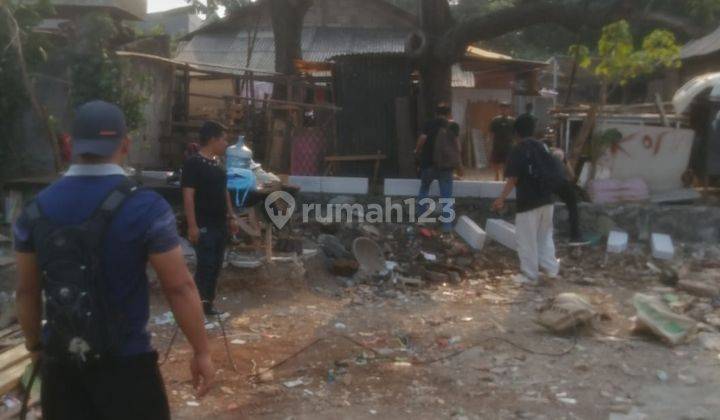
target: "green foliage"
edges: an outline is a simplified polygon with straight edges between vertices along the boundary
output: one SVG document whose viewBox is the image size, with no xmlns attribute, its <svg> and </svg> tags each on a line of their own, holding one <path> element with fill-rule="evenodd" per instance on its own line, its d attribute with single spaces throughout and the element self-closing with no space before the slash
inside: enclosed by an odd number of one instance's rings
<svg viewBox="0 0 720 420">
<path fill-rule="evenodd" d="M 112 18 L 106 13 L 91 13 L 84 16 L 78 21 L 75 38 L 71 44 L 70 56 L 71 92 L 71 100 L 74 107 L 90 100 L 100 99 L 116 104 L 124 111 L 128 126 L 132 130 L 138 128 L 143 122 L 143 106 L 146 101 L 146 97 L 142 92 L 142 88 L 146 81 L 143 75 L 131 75 L 128 70 L 126 62 L 119 59 L 113 51 L 112 47 L 119 34 L 119 30 Z M 131 88 L 136 85 L 139 89 Z"/>
<path fill-rule="evenodd" d="M 28 107 L 29 103 L 28 96 L 22 81 L 20 67 L 14 42 L 19 41 L 22 47 L 28 72 L 32 73 L 45 62 L 52 45 L 45 35 L 31 31 L 43 18 L 52 14 L 53 10 L 49 0 L 42 0 L 29 4 L 12 0 L 4 5 L 14 18 L 18 25 L 19 33 L 15 34 L 15 29 L 6 18 L 5 13 L 0 13 L 0 146 L 0 157 L 3 173 L 12 173 L 22 165 L 24 160 L 13 152 L 12 142 L 16 140 L 16 132 L 20 118 Z"/>
<path fill-rule="evenodd" d="M 590 59 L 588 47 L 580 45 L 571 46 L 569 54 L 573 55 L 577 54 L 581 66 L 585 68 L 593 67 L 593 72 L 609 85 L 616 84 L 623 86 L 633 79 L 643 75 L 651 74 L 659 68 L 676 68 L 680 66 L 679 54 L 680 48 L 675 37 L 671 32 L 664 30 L 656 30 L 647 35 L 642 42 L 640 49 L 636 49 L 633 36 L 627 21 L 621 20 L 604 27 L 597 48 L 597 59 L 594 61 Z"/>
<path fill-rule="evenodd" d="M 608 149 L 613 149 L 619 146 L 623 138 L 622 133 L 616 129 L 613 128 L 594 134 L 590 145 L 591 149 L 590 153 L 592 162 L 597 162 L 599 158 L 603 156 Z"/>
</svg>

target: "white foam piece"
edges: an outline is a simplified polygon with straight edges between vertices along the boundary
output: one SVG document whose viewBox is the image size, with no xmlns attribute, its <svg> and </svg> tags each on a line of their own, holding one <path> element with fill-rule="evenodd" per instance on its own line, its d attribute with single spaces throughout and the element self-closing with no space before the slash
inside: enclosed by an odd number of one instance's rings
<svg viewBox="0 0 720 420">
<path fill-rule="evenodd" d="M 670 235 L 654 233 L 651 236 L 651 244 L 652 254 L 654 258 L 668 260 L 672 259 L 674 256 L 674 246 Z"/>
<path fill-rule="evenodd" d="M 300 187 L 302 192 L 319 193 L 344 194 L 367 194 L 369 190 L 369 182 L 368 178 L 354 177 L 331 177 L 309 176 L 296 176 L 294 175 L 289 177 L 289 182 Z"/>
<path fill-rule="evenodd" d="M 467 181 L 461 180 L 453 182 L 453 197 L 460 198 L 464 197 L 479 198 L 498 198 L 504 187 L 504 182 L 486 181 Z M 421 183 L 420 179 L 391 179 L 389 178 L 384 180 L 384 192 L 386 196 L 405 196 L 410 197 L 417 196 Z M 440 196 L 438 182 L 434 181 L 431 185 L 429 193 L 430 197 L 436 197 Z M 515 191 L 513 191 L 508 198 L 515 199 Z"/>
<path fill-rule="evenodd" d="M 485 230 L 488 237 L 513 250 L 517 250 L 516 231 L 514 225 L 501 219 L 488 219 L 487 221 Z"/>
<path fill-rule="evenodd" d="M 619 231 L 611 231 L 608 236 L 607 247 L 607 253 L 615 253 L 617 254 L 625 252 L 628 246 L 629 238 L 628 233 Z"/>
<path fill-rule="evenodd" d="M 455 227 L 455 232 L 465 240 L 472 249 L 481 250 L 484 246 L 486 235 L 485 231 L 481 228 L 471 219 L 467 216 L 463 215 L 458 220 Z"/>
</svg>

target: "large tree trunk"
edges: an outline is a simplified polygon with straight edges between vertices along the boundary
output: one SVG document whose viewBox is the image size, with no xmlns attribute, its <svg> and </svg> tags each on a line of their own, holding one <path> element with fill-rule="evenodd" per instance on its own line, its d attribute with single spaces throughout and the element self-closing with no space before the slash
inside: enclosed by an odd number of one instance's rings
<svg viewBox="0 0 720 420">
<path fill-rule="evenodd" d="M 437 105 L 442 102 L 450 103 L 452 98 L 451 84 L 452 61 L 437 60 L 432 54 L 425 54 L 420 61 L 421 86 L 422 98 L 422 120 L 431 118 Z M 453 23 L 448 2 L 447 0 L 420 0 L 420 21 L 426 44 L 424 50 L 430 52 L 434 50 L 436 41 L 452 27 Z"/>
<path fill-rule="evenodd" d="M 291 81 L 291 77 L 296 74 L 295 60 L 302 59 L 302 33 L 304 18 L 306 13 L 312 4 L 314 0 L 269 0 L 275 47 L 275 71 L 288 76 L 282 83 L 275 82 L 273 89 L 273 98 L 283 100 L 293 100 L 295 95 Z M 277 109 L 272 112 L 271 124 L 268 141 L 270 141 L 269 154 L 266 159 L 269 168 L 274 171 L 282 173 L 289 173 L 290 163 L 290 143 L 295 128 L 292 116 L 286 109 Z"/>
<path fill-rule="evenodd" d="M 312 0 L 269 0 L 275 47 L 275 71 L 287 75 L 292 75 L 296 74 L 294 61 L 302 58 L 302 51 L 301 46 L 304 17 L 307 11 L 312 4 Z M 286 85 L 276 83 L 273 95 L 275 99 L 292 99 L 287 97 L 288 89 Z"/>
</svg>

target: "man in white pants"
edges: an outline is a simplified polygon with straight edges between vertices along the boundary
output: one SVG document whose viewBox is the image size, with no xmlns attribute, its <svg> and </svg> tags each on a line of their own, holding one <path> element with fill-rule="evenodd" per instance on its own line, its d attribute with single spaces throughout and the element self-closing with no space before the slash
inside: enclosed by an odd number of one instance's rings
<svg viewBox="0 0 720 420">
<path fill-rule="evenodd" d="M 532 138 L 533 131 L 529 128 L 518 127 L 518 133 L 522 140 L 513 149 L 509 156 L 505 171 L 507 179 L 505 186 L 500 196 L 493 204 L 493 210 L 499 211 L 505 207 L 505 200 L 515 187 L 517 190 L 516 239 L 518 253 L 521 265 L 521 275 L 518 279 L 522 281 L 539 282 L 541 268 L 549 278 L 555 278 L 559 272 L 560 264 L 556 256 L 553 238 L 553 195 L 551 191 L 547 191 L 542 181 L 538 176 L 538 164 L 535 158 L 538 148 L 546 148 L 543 144 Z"/>
</svg>

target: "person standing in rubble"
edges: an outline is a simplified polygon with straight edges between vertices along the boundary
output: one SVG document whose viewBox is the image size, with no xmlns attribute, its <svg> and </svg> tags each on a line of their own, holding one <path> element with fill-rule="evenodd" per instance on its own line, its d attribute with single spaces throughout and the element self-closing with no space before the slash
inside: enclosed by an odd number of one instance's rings
<svg viewBox="0 0 720 420">
<path fill-rule="evenodd" d="M 199 130 L 200 150 L 186 160 L 183 166 L 181 182 L 185 212 L 188 228 L 188 239 L 195 247 L 197 259 L 195 280 L 202 299 L 203 309 L 206 316 L 217 316 L 223 314 L 214 305 L 217 283 L 223 263 L 228 236 L 228 227 L 234 233 L 238 228 L 238 222 L 233 210 L 231 199 L 227 187 L 227 175 L 221 159 L 225 154 L 228 147 L 227 130 L 222 124 L 208 120 Z"/>
<path fill-rule="evenodd" d="M 559 148 L 553 147 L 551 139 L 546 139 L 545 142 L 553 157 L 557 166 L 557 170 L 562 172 L 565 176 L 559 188 L 556 193 L 560 199 L 565 205 L 568 211 L 568 231 L 569 235 L 568 242 L 568 246 L 583 246 L 591 243 L 582 235 L 580 227 L 578 201 L 579 199 L 574 181 L 575 177 L 574 171 L 567 160 L 563 151 Z"/>
<path fill-rule="evenodd" d="M 503 170 L 507 162 L 508 156 L 512 148 L 515 125 L 515 120 L 510 114 L 510 103 L 506 102 L 500 102 L 500 114 L 491 121 L 490 128 L 492 147 L 490 162 L 491 166 L 495 174 L 495 180 L 499 181 L 503 179 Z"/>
<path fill-rule="evenodd" d="M 445 103 L 440 103 L 436 109 L 436 116 L 426 124 L 416 143 L 415 154 L 419 160 L 421 184 L 417 198 L 417 215 L 422 217 L 427 210 L 427 206 L 422 205 L 421 201 L 428 198 L 431 184 L 434 180 L 438 181 L 441 200 L 452 200 L 453 192 L 453 178 L 455 169 L 462 175 L 460 159 L 459 125 L 452 120 L 450 107 Z M 444 221 L 442 223 L 442 230 L 448 232 L 452 230 L 452 221 L 447 220 L 452 217 L 452 202 L 438 206 L 443 210 Z M 449 156 L 449 158 L 442 159 L 438 156 Z"/>
<path fill-rule="evenodd" d="M 517 211 L 515 221 L 517 250 L 521 266 L 521 273 L 515 279 L 522 283 L 539 283 L 541 268 L 549 278 L 555 278 L 559 274 L 560 262 L 556 257 L 553 235 L 553 196 L 564 175 L 557 172 L 557 167 L 554 163 L 554 159 L 545 145 L 533 137 L 534 126 L 526 124 L 518 128 L 518 135 L 523 139 L 511 150 L 505 170 L 507 179 L 503 190 L 492 206 L 493 211 L 501 211 L 505 206 L 505 200 L 515 188 Z"/>
<path fill-rule="evenodd" d="M 178 324 L 188 339 L 193 351 L 190 367 L 199 395 L 207 393 L 215 374 L 204 326 L 200 298 L 181 251 L 175 216 L 169 204 L 155 192 L 137 187 L 126 175 L 121 165 L 129 153 L 129 142 L 123 112 L 114 105 L 100 100 L 81 105 L 76 111 L 72 133 L 72 153 L 74 162 L 60 179 L 45 189 L 31 202 L 13 227 L 19 281 L 16 293 L 18 317 L 25 339 L 25 345 L 42 374 L 41 399 L 42 417 L 49 420 L 170 419 L 168 400 L 147 327 L 149 315 L 149 287 L 146 271 L 148 260 L 157 274 L 160 285 Z"/>
</svg>

